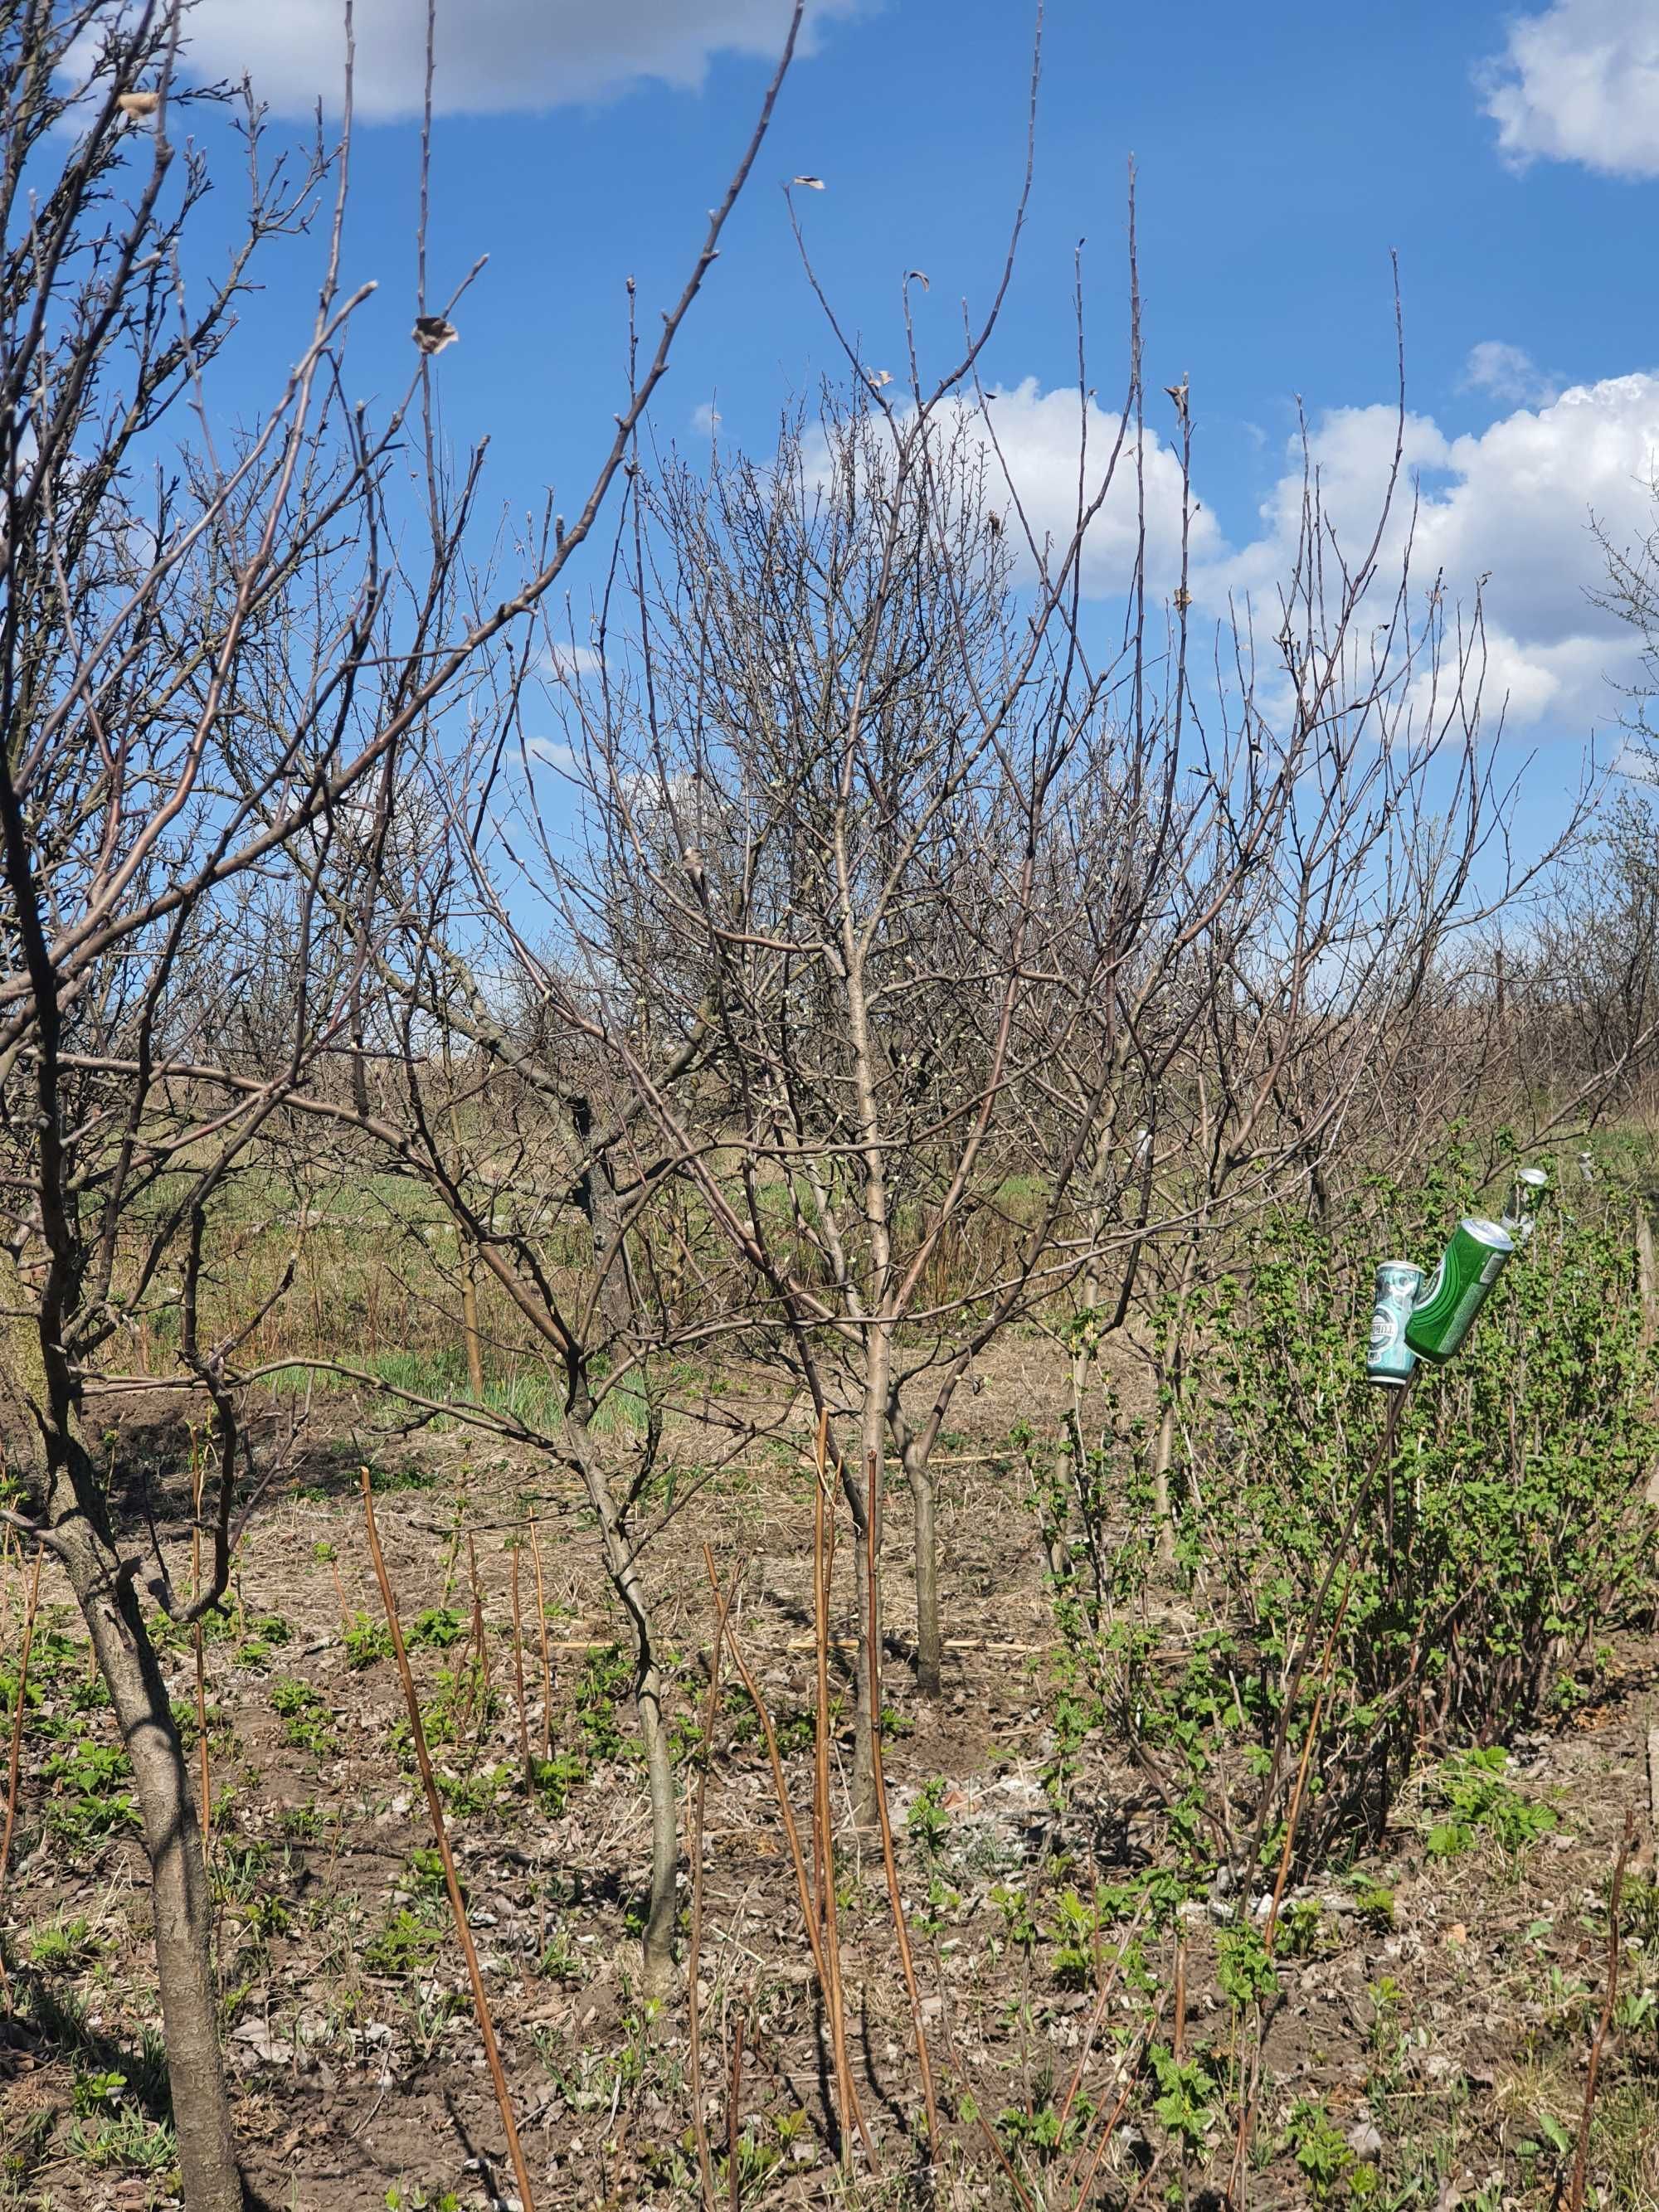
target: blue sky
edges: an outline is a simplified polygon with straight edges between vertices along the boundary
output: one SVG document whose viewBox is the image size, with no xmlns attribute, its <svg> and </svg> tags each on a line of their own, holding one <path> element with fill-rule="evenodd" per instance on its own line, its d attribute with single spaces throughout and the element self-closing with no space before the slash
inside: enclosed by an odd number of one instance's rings
<svg viewBox="0 0 1659 2212">
<path fill-rule="evenodd" d="M 1296 0 L 1252 11 L 1209 0 L 1158 9 L 1049 0 L 1031 215 L 1013 289 L 984 372 L 1006 391 L 1002 429 L 1040 508 L 1073 416 L 1073 247 L 1085 234 L 1091 382 L 1113 406 L 1123 379 L 1125 168 L 1137 161 L 1148 386 L 1192 377 L 1198 487 L 1209 518 L 1198 603 L 1213 613 L 1231 586 L 1269 590 L 1284 549 L 1275 513 L 1300 394 L 1339 514 L 1358 537 L 1393 440 L 1394 342 L 1389 251 L 1400 254 L 1414 462 L 1426 501 L 1419 556 L 1463 597 L 1486 575 L 1495 700 L 1506 693 L 1516 754 L 1537 747 L 1528 811 L 1539 823 L 1618 705 L 1605 678 L 1633 672 L 1628 639 L 1585 600 L 1601 570 L 1587 523 L 1592 506 L 1622 540 L 1645 532 L 1659 430 L 1652 271 L 1659 228 L 1659 8 L 1653 0 L 1566 0 L 1517 12 L 1475 4 Z M 495 499 L 522 514 L 550 483 L 575 507 L 621 392 L 623 275 L 636 275 L 646 325 L 677 287 L 750 120 L 784 0 L 441 0 L 432 269 L 440 293 L 483 252 L 490 265 L 457 315 L 462 338 L 439 362 L 446 430 L 457 446 L 489 433 Z M 698 441 L 699 407 L 717 398 L 724 438 L 763 446 L 788 398 L 841 362 L 800 270 L 778 185 L 797 170 L 822 175 L 826 190 L 797 196 L 817 266 L 869 362 L 902 370 L 898 290 L 906 268 L 929 272 L 920 331 L 936 365 L 960 336 L 962 301 L 983 307 L 999 271 L 1024 153 L 1032 12 L 1011 0 L 827 0 L 655 414 L 659 437 Z M 421 0 L 358 0 L 360 125 L 347 276 L 380 282 L 352 349 L 352 389 L 390 392 L 408 372 L 422 21 Z M 201 72 L 252 69 L 258 89 L 289 115 L 338 84 L 336 0 L 201 0 L 195 61 Z M 253 409 L 298 343 L 305 303 L 279 276 L 252 313 L 232 403 Z M 1115 553 L 1108 531 L 1090 574 L 1108 596 Z"/>
</svg>

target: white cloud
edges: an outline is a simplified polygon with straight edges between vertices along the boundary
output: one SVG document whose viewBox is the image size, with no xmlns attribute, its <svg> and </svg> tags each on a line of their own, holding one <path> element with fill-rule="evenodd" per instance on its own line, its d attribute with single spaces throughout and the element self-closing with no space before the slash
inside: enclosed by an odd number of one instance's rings
<svg viewBox="0 0 1659 2212">
<path fill-rule="evenodd" d="M 1085 422 L 1076 391 L 1058 388 L 1044 393 L 1034 377 L 988 396 L 989 423 L 967 401 L 957 409 L 960 425 L 987 449 L 990 471 L 988 503 L 1006 512 L 1006 527 L 1019 544 L 1020 516 L 1000 492 L 1004 471 L 1033 537 L 1059 557 L 1070 544 L 1078 523 L 1079 430 L 1086 430 L 1085 499 L 1093 502 L 1119 434 L 1119 418 L 1090 398 Z M 1084 540 L 1083 588 L 1093 597 L 1108 597 L 1126 589 L 1133 572 L 1138 527 L 1133 428 L 1119 456 L 1112 484 Z M 1171 591 L 1179 578 L 1182 483 L 1180 457 L 1148 428 L 1143 443 L 1149 585 L 1156 591 Z M 1223 546 L 1215 520 L 1206 508 L 1192 517 L 1190 531 L 1191 557 L 1199 562 L 1219 554 Z M 1022 572 L 1032 566 L 1027 553 Z"/>
<path fill-rule="evenodd" d="M 722 422 L 722 416 L 712 401 L 705 401 L 698 404 L 693 410 L 692 427 L 696 434 L 705 438 L 713 438 Z"/>
<path fill-rule="evenodd" d="M 439 0 L 434 102 L 444 113 L 533 111 L 610 96 L 645 78 L 691 89 L 701 85 L 712 57 L 721 52 L 774 57 L 780 49 L 791 11 L 787 0 Z M 341 96 L 344 56 L 343 0 L 198 0 L 187 21 L 188 68 L 198 78 L 252 76 L 257 93 L 281 113 L 307 113 L 319 99 L 337 108 Z M 425 0 L 356 0 L 355 103 L 361 118 L 384 122 L 419 113 L 424 93 Z M 811 0 L 805 42 L 827 19 L 856 13 L 866 0 Z"/>
<path fill-rule="evenodd" d="M 1589 598 L 1605 580 L 1605 563 L 1591 518 L 1620 545 L 1640 544 L 1656 526 L 1653 477 L 1659 469 L 1659 374 L 1638 374 L 1566 390 L 1545 407 L 1517 409 L 1479 434 L 1449 439 L 1429 417 L 1407 416 L 1403 443 L 1407 470 L 1417 477 L 1412 568 L 1423 591 L 1443 572 L 1449 597 L 1468 607 L 1480 586 L 1486 603 L 1489 708 L 1507 698 L 1510 725 L 1583 729 L 1617 720 L 1620 701 L 1607 679 L 1629 680 L 1637 659 L 1631 632 Z M 1356 558 L 1370 543 L 1396 439 L 1395 410 L 1381 406 L 1335 410 L 1315 425 L 1310 447 L 1328 519 L 1346 553 Z M 1194 582 L 1200 598 L 1218 609 L 1229 592 L 1253 592 L 1261 610 L 1277 611 L 1274 583 L 1288 572 L 1300 520 L 1303 489 L 1300 449 L 1291 450 L 1286 471 L 1261 508 L 1257 538 L 1209 565 Z M 1413 526 L 1411 484 L 1396 497 L 1383 558 L 1396 559 Z"/>
<path fill-rule="evenodd" d="M 592 647 L 561 641 L 550 646 L 538 656 L 538 664 L 543 672 L 550 682 L 562 688 L 573 688 L 583 676 L 599 672 L 605 666 L 602 654 Z"/>
<path fill-rule="evenodd" d="M 1503 341 L 1491 340 L 1478 343 L 1469 352 L 1460 388 L 1468 391 L 1483 391 L 1500 401 L 1533 405 L 1547 404 L 1557 397 L 1561 387 L 1557 380 L 1543 374 L 1525 349 Z"/>
<path fill-rule="evenodd" d="M 1516 166 L 1524 166 L 1537 158 L 1577 162 L 1608 175 L 1635 178 L 1659 176 L 1659 12 L 1650 0 L 1556 0 L 1543 12 L 1521 17 L 1510 23 L 1505 51 L 1480 74 L 1485 111 L 1498 124 L 1499 149 Z"/>
<path fill-rule="evenodd" d="M 574 775 L 581 767 L 580 757 L 571 745 L 562 740 L 545 738 L 527 739 L 524 751 L 531 760 L 550 766 L 565 775 Z"/>
</svg>

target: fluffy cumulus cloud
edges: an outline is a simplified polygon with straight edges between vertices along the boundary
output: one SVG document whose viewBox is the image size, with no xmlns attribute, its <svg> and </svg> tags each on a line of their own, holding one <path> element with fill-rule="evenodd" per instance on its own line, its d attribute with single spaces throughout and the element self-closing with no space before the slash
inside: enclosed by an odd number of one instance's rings
<svg viewBox="0 0 1659 2212">
<path fill-rule="evenodd" d="M 1380 404 L 1331 410 L 1314 422 L 1307 451 L 1328 532 L 1356 566 L 1377 533 L 1398 441 L 1402 468 L 1383 526 L 1376 592 L 1378 620 L 1408 549 L 1419 610 L 1437 581 L 1449 606 L 1467 616 L 1479 595 L 1484 611 L 1486 710 L 1513 730 L 1583 735 L 1615 724 L 1621 704 L 1617 687 L 1637 672 L 1632 635 L 1594 599 L 1607 580 L 1603 538 L 1622 549 L 1638 549 L 1659 525 L 1659 373 L 1639 373 L 1556 392 L 1516 348 L 1478 348 L 1465 384 L 1511 399 L 1518 388 L 1542 395 L 1538 404 L 1514 407 L 1481 431 L 1453 437 L 1431 418 Z M 1057 554 L 1070 544 L 1077 522 L 1082 418 L 1077 392 L 1028 380 L 990 394 L 985 412 L 963 401 L 948 430 L 984 456 L 990 506 L 1003 511 L 1019 543 L 1015 498 L 1035 538 Z M 1307 487 L 1301 446 L 1294 441 L 1252 527 L 1237 515 L 1230 532 L 1200 495 L 1190 524 L 1191 588 L 1199 608 L 1223 620 L 1250 605 L 1257 629 L 1278 627 L 1281 591 L 1295 564 Z M 1133 453 L 1127 441 L 1113 482 L 1084 542 L 1083 586 L 1096 599 L 1119 598 L 1133 576 L 1138 524 Z M 1168 596 L 1178 581 L 1182 483 L 1178 453 L 1148 428 L 1144 447 L 1148 579 L 1152 592 Z M 1084 477 L 1092 501 L 1118 432 L 1117 416 L 1089 402 Z"/>
<path fill-rule="evenodd" d="M 1498 401 L 1536 405 L 1553 401 L 1561 388 L 1558 380 L 1543 374 L 1523 348 L 1503 341 L 1489 340 L 1477 343 L 1468 356 L 1462 383 L 1463 390 L 1485 392 Z"/>
<path fill-rule="evenodd" d="M 1659 176 L 1659 12 L 1650 0 L 1556 0 L 1543 12 L 1522 16 L 1510 25 L 1506 50 L 1480 73 L 1485 109 L 1498 125 L 1499 149 L 1518 166 L 1539 158 L 1577 162 L 1607 174 L 1634 178 Z"/>
<path fill-rule="evenodd" d="M 445 112 L 529 111 L 607 97 L 644 78 L 694 88 L 717 53 L 775 55 L 787 27 L 788 0 L 440 0 L 435 101 Z M 258 94 L 280 112 L 308 113 L 319 100 L 337 107 L 343 81 L 344 51 L 342 0 L 201 0 L 190 16 L 190 69 L 199 78 L 251 76 Z M 420 112 L 423 91 L 426 0 L 356 0 L 355 101 L 360 118 L 391 121 Z M 807 22 L 807 46 L 827 19 L 856 13 L 866 0 L 813 0 Z"/>
<path fill-rule="evenodd" d="M 1076 390 L 1042 391 L 1035 377 L 988 397 L 988 417 L 963 403 L 959 422 L 968 437 L 985 447 L 991 505 L 1006 514 L 1007 527 L 1018 537 L 1022 515 L 1033 539 L 1053 556 L 1063 555 L 1074 537 L 1078 522 L 1080 445 L 1085 502 L 1092 505 L 1102 489 L 1120 428 L 1119 418 L 1090 398 L 1085 417 Z M 1123 589 L 1133 571 L 1138 532 L 1138 498 L 1131 432 L 1083 543 L 1084 588 L 1093 596 L 1109 597 Z M 1179 455 L 1147 428 L 1143 447 L 1149 583 L 1154 590 L 1171 591 L 1180 577 L 1182 475 Z M 1191 558 L 1202 562 L 1219 555 L 1223 544 L 1214 519 L 1202 507 L 1190 520 Z"/>
<path fill-rule="evenodd" d="M 1449 597 L 1468 607 L 1480 588 L 1486 611 L 1488 699 L 1505 702 L 1510 726 L 1577 730 L 1615 720 L 1619 700 L 1610 684 L 1632 672 L 1631 635 L 1591 597 L 1605 580 L 1605 556 L 1595 530 L 1622 547 L 1643 542 L 1655 527 L 1654 479 L 1659 473 L 1659 374 L 1637 374 L 1565 391 L 1544 406 L 1516 409 L 1480 433 L 1449 438 L 1427 416 L 1407 417 L 1402 454 L 1410 480 L 1394 502 L 1385 551 L 1396 559 L 1411 533 L 1413 569 L 1423 587 L 1443 574 Z M 1335 410 L 1316 424 L 1310 449 L 1328 520 L 1343 549 L 1357 558 L 1375 531 L 1397 435 L 1395 410 L 1378 406 Z M 1299 450 L 1261 508 L 1258 534 L 1206 567 L 1194 587 L 1212 607 L 1247 592 L 1272 609 L 1295 550 L 1304 488 Z"/>
</svg>

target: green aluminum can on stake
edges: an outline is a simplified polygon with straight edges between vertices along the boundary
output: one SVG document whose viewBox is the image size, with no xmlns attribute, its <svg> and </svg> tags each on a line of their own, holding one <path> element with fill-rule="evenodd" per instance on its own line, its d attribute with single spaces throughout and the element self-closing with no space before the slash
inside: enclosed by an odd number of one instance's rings
<svg viewBox="0 0 1659 2212">
<path fill-rule="evenodd" d="M 1375 1279 L 1373 1304 L 1367 1347 L 1366 1370 L 1370 1382 L 1386 1388 L 1404 1388 L 1416 1367 L 1416 1356 L 1405 1342 L 1405 1328 L 1424 1279 L 1422 1269 L 1412 1262 L 1393 1260 L 1378 1262 Z"/>
<path fill-rule="evenodd" d="M 1446 1363 L 1460 1350 L 1498 1276 L 1515 1248 L 1510 1234 L 1498 1221 L 1469 1216 L 1459 1222 L 1435 1271 L 1415 1304 L 1405 1330 L 1406 1341 L 1412 1351 L 1436 1365 Z"/>
</svg>

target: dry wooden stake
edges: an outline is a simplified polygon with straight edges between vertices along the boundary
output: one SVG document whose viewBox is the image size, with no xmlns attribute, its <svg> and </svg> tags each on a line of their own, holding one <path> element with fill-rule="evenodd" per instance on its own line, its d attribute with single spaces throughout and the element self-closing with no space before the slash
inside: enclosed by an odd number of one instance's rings
<svg viewBox="0 0 1659 2212">
<path fill-rule="evenodd" d="M 366 1466 L 360 1469 L 368 1546 L 403 1690 L 410 1730 L 435 1841 L 441 1856 L 451 1910 L 466 1966 L 486 2059 L 507 2141 L 509 2156 L 525 2212 L 534 2212 L 534 2200 L 495 2032 L 493 2018 L 447 1836 L 441 1797 L 426 1740 L 418 1698 L 375 1522 L 370 1472 Z"/>
</svg>

